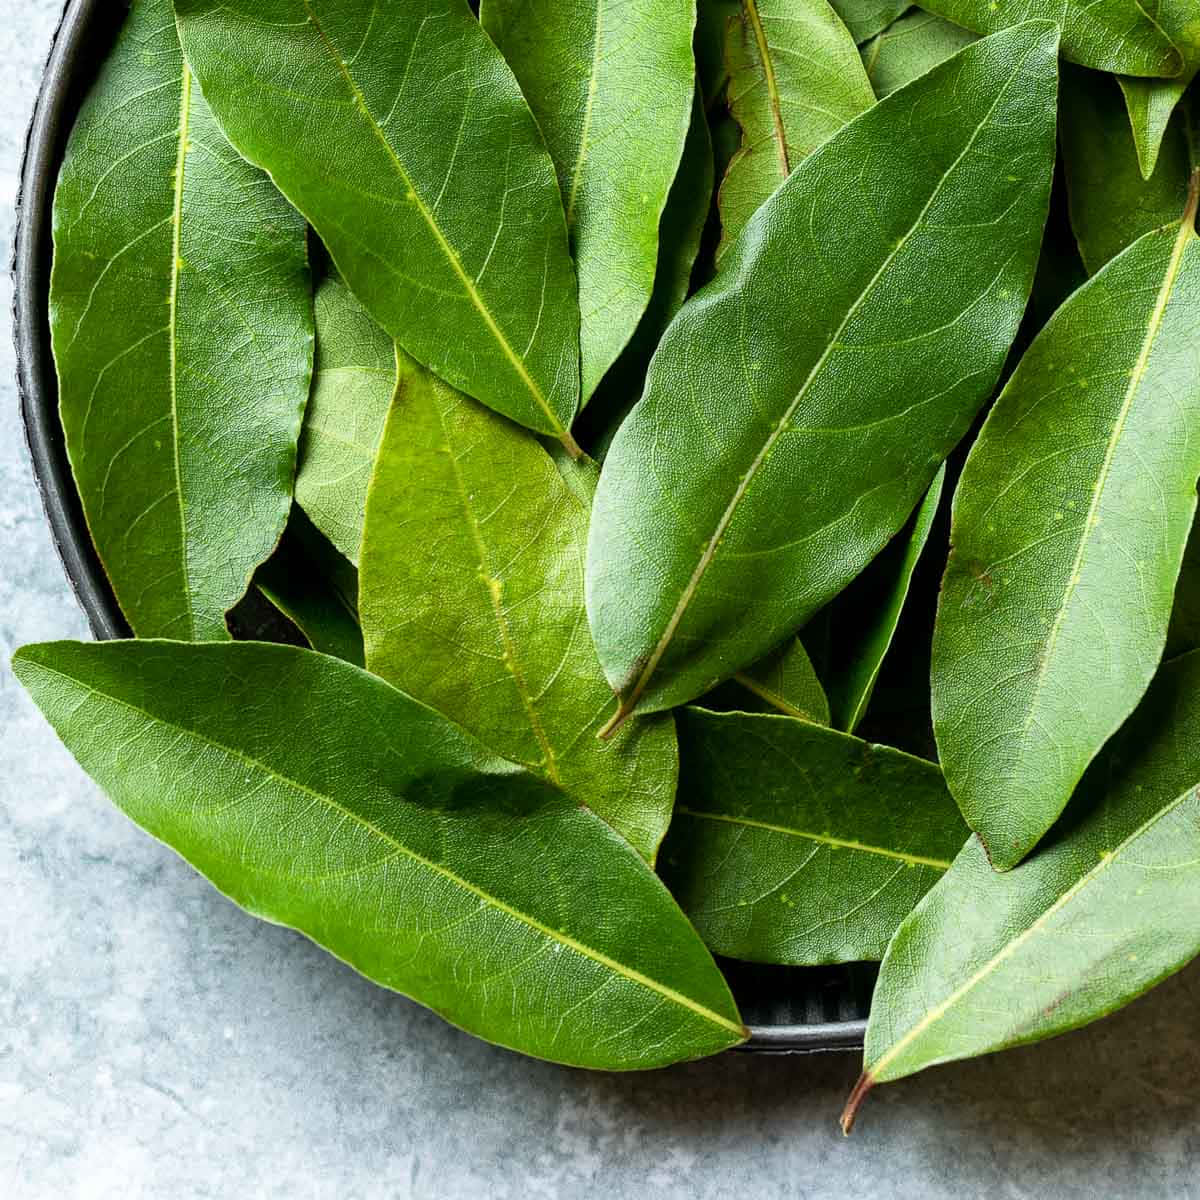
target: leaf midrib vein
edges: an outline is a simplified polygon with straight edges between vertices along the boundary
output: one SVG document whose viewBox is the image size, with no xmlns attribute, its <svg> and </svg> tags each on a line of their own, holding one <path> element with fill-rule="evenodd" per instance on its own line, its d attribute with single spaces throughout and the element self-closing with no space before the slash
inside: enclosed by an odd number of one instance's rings
<svg viewBox="0 0 1200 1200">
<path fill-rule="evenodd" d="M 690 1011 L 700 1017 L 743 1038 L 748 1034 L 745 1028 L 693 999 L 563 932 L 552 928 L 531 915 L 521 911 L 443 865 L 420 854 L 368 819 L 341 804 L 336 798 L 283 774 L 260 760 L 234 747 L 224 745 L 195 730 L 164 719 L 140 707 L 92 686 L 64 672 L 27 657 L 26 662 L 36 669 L 64 680 L 91 695 L 135 713 L 164 728 L 176 731 L 205 745 L 230 755 L 246 765 L 342 814 L 345 818 L 357 823 L 418 865 L 437 874 L 496 910 L 618 975 Z"/>
<path fill-rule="evenodd" d="M 743 8 L 755 39 L 762 64 L 772 123 L 773 136 L 776 146 L 782 177 L 786 179 L 790 172 L 790 163 L 782 112 L 780 94 L 770 48 L 758 9 L 757 0 L 743 0 Z"/>
</svg>

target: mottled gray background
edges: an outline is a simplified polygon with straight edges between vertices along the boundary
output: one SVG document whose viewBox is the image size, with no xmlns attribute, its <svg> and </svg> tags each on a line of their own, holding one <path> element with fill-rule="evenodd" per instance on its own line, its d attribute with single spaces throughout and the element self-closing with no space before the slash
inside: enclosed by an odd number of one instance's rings
<svg viewBox="0 0 1200 1200">
<path fill-rule="evenodd" d="M 1193 968 L 1102 1026 L 1048 1044 L 938 1071 L 877 1091 L 850 1142 L 836 1133 L 835 1118 L 858 1069 L 853 1055 L 761 1059 L 741 1055 L 637 1077 L 598 1077 L 528 1061 L 460 1034 L 405 1000 L 373 987 L 296 935 L 254 922 L 111 808 L 69 759 L 6 670 L 9 652 L 25 641 L 86 634 L 48 538 L 20 432 L 8 329 L 9 279 L 0 288 L 0 768 L 0 1200 L 193 1200 L 200 1197 L 361 1198 L 593 1197 L 667 1200 L 718 1197 L 1200 1197 L 1200 971 Z M 22 135 L 61 0 L 1 0 L 0 28 L 0 240 L 9 241 Z"/>
</svg>

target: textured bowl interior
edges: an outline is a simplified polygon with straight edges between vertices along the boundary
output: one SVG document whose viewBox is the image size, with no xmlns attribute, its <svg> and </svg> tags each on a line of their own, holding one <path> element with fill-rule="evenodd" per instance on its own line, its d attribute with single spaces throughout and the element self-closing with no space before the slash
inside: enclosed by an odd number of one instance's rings
<svg viewBox="0 0 1200 1200">
<path fill-rule="evenodd" d="M 34 469 L 53 536 L 72 587 L 98 639 L 128 636 L 128 630 L 90 541 L 65 452 L 57 408 L 57 388 L 50 347 L 48 304 L 53 190 L 66 141 L 82 99 L 109 47 L 128 5 L 120 0 L 69 0 L 51 53 L 29 132 L 17 206 L 17 229 L 13 262 L 15 282 L 14 321 L 22 410 Z M 722 963 L 753 1036 L 745 1049 L 781 1053 L 821 1050 L 848 1050 L 861 1047 L 876 967 L 866 964 L 813 968 L 783 968 L 726 961 Z"/>
</svg>

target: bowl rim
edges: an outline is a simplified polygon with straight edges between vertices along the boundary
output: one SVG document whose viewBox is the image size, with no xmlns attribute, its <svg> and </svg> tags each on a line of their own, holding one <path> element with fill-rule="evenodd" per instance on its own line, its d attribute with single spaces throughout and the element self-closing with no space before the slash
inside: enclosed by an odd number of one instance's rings
<svg viewBox="0 0 1200 1200">
<path fill-rule="evenodd" d="M 90 538 L 68 459 L 57 404 L 57 379 L 51 348 L 48 305 L 52 244 L 53 194 L 63 153 L 80 103 L 90 55 L 94 53 L 93 24 L 105 9 L 111 20 L 115 0 L 67 0 L 49 51 L 25 139 L 14 211 L 14 240 L 10 265 L 13 282 L 12 316 L 20 410 L 33 472 L 55 547 L 69 584 L 97 640 L 129 637 L 129 631 Z M 862 1019 L 805 1023 L 750 1024 L 750 1039 L 737 1049 L 776 1055 L 862 1049 L 868 1022 Z"/>
</svg>

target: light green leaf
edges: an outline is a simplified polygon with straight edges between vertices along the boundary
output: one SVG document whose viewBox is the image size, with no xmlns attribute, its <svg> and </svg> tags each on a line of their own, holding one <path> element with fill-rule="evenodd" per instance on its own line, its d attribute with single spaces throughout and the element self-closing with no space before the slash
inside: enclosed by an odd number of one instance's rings
<svg viewBox="0 0 1200 1200">
<path fill-rule="evenodd" d="M 685 301 L 711 206 L 714 178 L 714 154 L 707 119 L 697 90 L 691 124 L 679 168 L 660 223 L 658 258 L 653 294 L 632 338 L 603 380 L 579 422 L 578 439 L 595 458 L 602 459 L 614 433 L 641 394 L 648 364 L 668 324 Z"/>
<path fill-rule="evenodd" d="M 874 37 L 896 21 L 909 7 L 909 0 L 830 0 L 834 9 L 851 33 L 856 43 L 861 44 Z"/>
<path fill-rule="evenodd" d="M 255 915 L 300 931 L 376 982 L 402 992 L 480 1037 L 552 1061 L 601 1069 L 647 1068 L 718 1052 L 746 1036 L 727 986 L 693 931 L 647 866 L 595 817 L 489 753 L 441 717 L 354 666 L 298 648 L 254 643 L 188 645 L 152 642 L 26 646 L 14 659 L 15 672 L 79 762 L 128 816 L 183 856 L 225 894 Z"/>
<path fill-rule="evenodd" d="M 977 35 L 927 12 L 913 10 L 889 26 L 862 47 L 861 52 L 863 62 L 876 96 L 883 98 L 922 75 L 977 39 Z"/>
<path fill-rule="evenodd" d="M 933 649 L 933 713 L 939 753 L 951 791 L 999 870 L 1014 867 L 1060 815 L 1089 762 L 1135 708 L 1162 657 L 1175 585 L 1196 506 L 1196 484 L 1200 471 L 1200 239 L 1195 235 L 1195 193 L 1183 223 L 1146 235 L 1111 262 L 1068 300 L 1033 343 L 992 410 L 968 458 L 954 501 L 951 556 L 943 583 Z"/>
<path fill-rule="evenodd" d="M 880 959 L 897 925 L 944 872 L 969 834 L 935 764 L 792 718 L 685 709 L 678 716 L 681 758 L 680 800 L 662 855 L 663 877 L 705 941 L 717 953 L 737 959 L 799 965 Z"/>
<path fill-rule="evenodd" d="M 1165 666 L 1133 720 L 1091 768 L 1069 813 L 1045 847 L 1015 870 L 1001 875 L 993 871 L 978 839 L 971 838 L 949 871 L 902 924 L 886 953 L 872 1004 L 862 1079 L 842 1121 L 847 1129 L 869 1086 L 906 1076 L 929 1066 L 1041 1040 L 1095 1021 L 1134 999 L 1200 953 L 1200 655 L 1192 654 Z"/>
<path fill-rule="evenodd" d="M 1032 19 L 1044 18 L 1055 21 L 1062 28 L 1062 55 L 1069 60 L 1095 69 L 1137 76 L 1178 76 L 1183 59 L 1166 32 L 1147 12 L 1143 0 L 922 0 L 921 7 L 962 27 L 983 34 L 993 33 Z"/>
<path fill-rule="evenodd" d="M 1190 83 L 1200 69 L 1200 13 L 1195 0 L 1149 0 L 1145 7 L 1182 54 L 1184 65 L 1183 74 L 1168 80 L 1118 79 L 1125 98 L 1141 173 L 1144 179 L 1150 179 L 1154 172 L 1161 146 L 1172 114 Z"/>
<path fill-rule="evenodd" d="M 494 752 L 545 778 L 597 812 L 651 862 L 670 819 L 679 767 L 671 718 L 637 722 L 610 744 L 596 739 L 612 699 L 589 636 L 583 597 L 584 557 L 588 512 L 535 438 L 446 386 L 409 360 L 388 421 L 369 495 L 362 565 L 360 603 L 369 669 L 473 733 Z"/>
<path fill-rule="evenodd" d="M 806 648 L 798 637 L 792 637 L 779 649 L 758 663 L 734 675 L 733 681 L 772 710 L 792 717 L 822 725 L 830 724 L 830 704 Z"/>
<path fill-rule="evenodd" d="M 1129 132 L 1128 119 L 1118 90 L 1111 79 L 1077 68 L 1069 68 L 1063 72 L 1060 136 L 1070 204 L 1071 223 L 1088 271 L 1094 274 L 1118 253 L 1146 233 L 1177 220 L 1186 202 L 1191 165 L 1183 111 L 1174 117 L 1163 143 L 1155 170 L 1149 180 L 1143 180 Z"/>
<path fill-rule="evenodd" d="M 827 0 L 744 0 L 742 17 L 728 25 L 727 58 L 730 76 L 728 95 L 731 112 L 742 128 L 741 146 L 730 163 L 719 193 L 722 234 L 720 258 L 754 213 L 802 159 L 876 100 L 854 43 Z"/>
<path fill-rule="evenodd" d="M 269 555 L 288 518 L 299 428 L 311 371 L 312 315 L 304 224 L 263 174 L 244 163 L 222 135 L 183 63 L 167 0 L 138 0 L 73 129 L 55 195 L 50 316 L 66 445 L 91 535 L 125 616 L 138 636 L 226 639 L 225 614 L 245 592 L 256 565 Z"/>
<path fill-rule="evenodd" d="M 515 79 L 463 0 L 175 0 L 179 26 L 188 60 L 225 131 L 244 156 L 265 169 L 316 229 L 341 274 L 378 323 L 415 357 L 451 383 L 530 428 L 568 440 L 579 392 L 577 291 L 553 164 Z"/>
<path fill-rule="evenodd" d="M 833 644 L 826 676 L 833 727 L 852 733 L 863 719 L 901 618 L 914 573 L 928 541 L 941 500 L 945 477 L 944 464 L 908 525 L 833 604 Z"/>
<path fill-rule="evenodd" d="M 322 279 L 315 296 L 317 341 L 313 385 L 300 442 L 295 498 L 312 521 L 351 563 L 358 562 L 366 498 L 371 472 L 397 381 L 395 342 L 374 322 L 344 282 L 334 274 Z"/>
<path fill-rule="evenodd" d="M 697 0 L 637 0 L 615 5 L 606 0 L 482 0 L 479 19 L 512 68 L 543 133 L 558 175 L 579 282 L 582 397 L 585 404 L 631 337 L 652 295 L 658 257 L 659 227 L 689 126 L 696 80 L 692 44 Z"/>
<path fill-rule="evenodd" d="M 654 356 L 644 397 L 618 432 L 604 464 L 589 533 L 588 612 L 603 667 L 621 702 L 619 717 L 675 707 L 764 656 L 846 586 L 902 527 L 995 382 L 1027 299 L 1047 209 L 1053 161 L 1057 64 L 1056 28 L 1040 21 L 982 40 L 850 123 L 802 163 L 753 218 L 713 281 L 681 309 Z M 846 220 L 849 194 L 862 205 L 860 219 Z M 863 177 L 887 181 L 877 189 L 862 190 Z"/>
<path fill-rule="evenodd" d="M 280 545 L 270 559 L 260 567 L 255 576 L 255 584 L 265 597 L 294 624 L 314 650 L 337 657 L 361 667 L 365 660 L 362 635 L 357 612 L 357 572 L 328 542 L 308 523 L 301 510 L 294 509 Z"/>
</svg>

